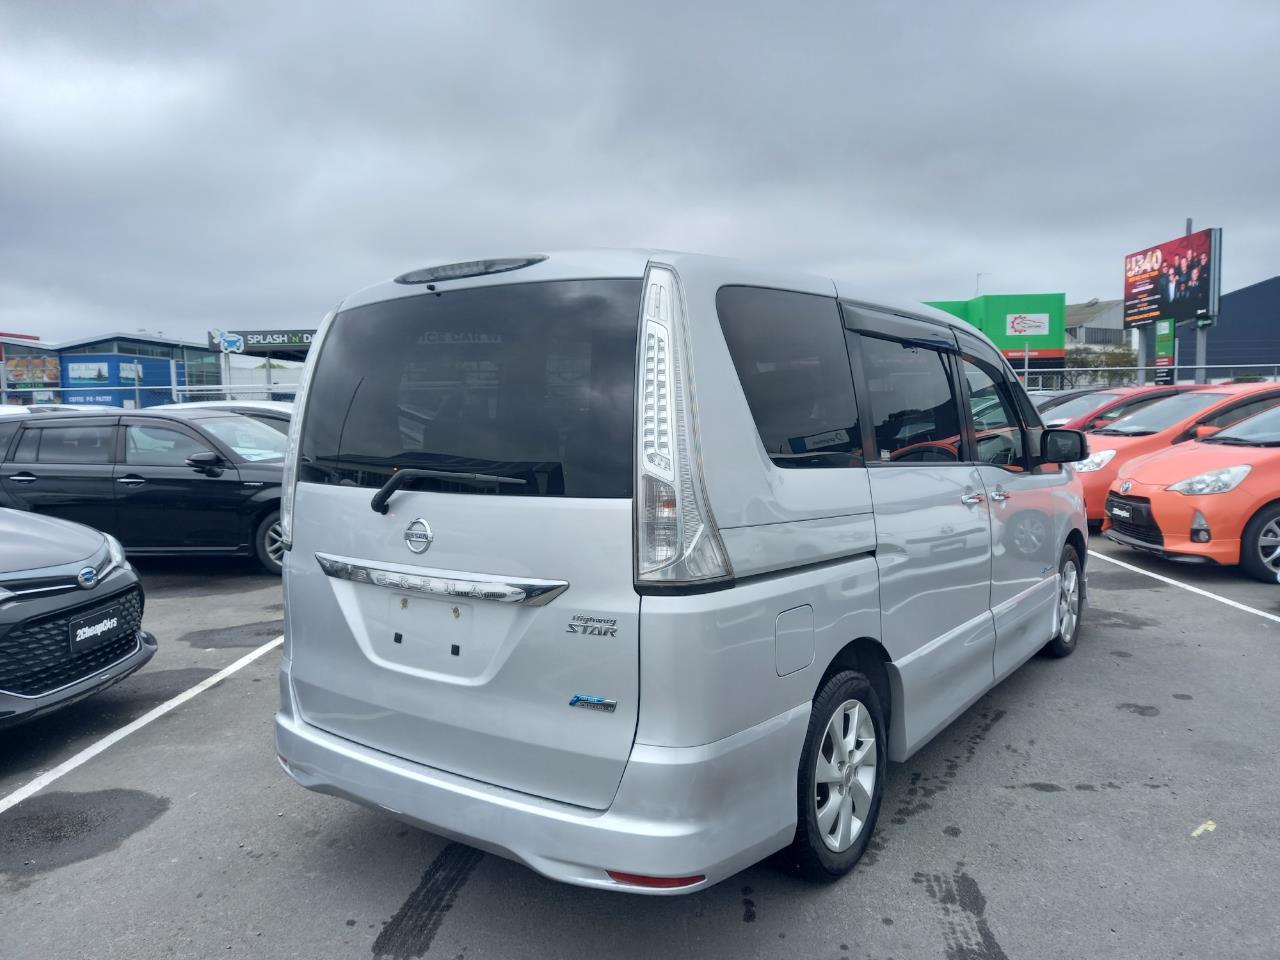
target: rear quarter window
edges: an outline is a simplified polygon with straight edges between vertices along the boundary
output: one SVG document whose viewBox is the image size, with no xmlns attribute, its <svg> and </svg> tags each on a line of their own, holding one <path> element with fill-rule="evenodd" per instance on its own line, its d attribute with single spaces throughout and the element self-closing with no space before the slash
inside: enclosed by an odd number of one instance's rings
<svg viewBox="0 0 1280 960">
<path fill-rule="evenodd" d="M 863 465 L 862 440 L 851 372 L 839 310 L 835 299 L 814 295 L 750 287 L 724 287 L 717 293 L 717 311 L 725 339 L 765 451 L 775 464 L 782 467 L 845 467 Z"/>
<path fill-rule="evenodd" d="M 461 494 L 630 498 L 633 485 L 633 402 L 641 280 L 636 278 L 495 285 L 408 297 L 342 311 L 333 321 L 317 359 L 302 430 L 299 478 L 302 482 L 380 487 L 397 468 L 432 469 L 458 476 L 414 480 L 409 487 Z M 476 474 L 514 479 L 518 483 L 494 483 L 465 479 Z"/>
</svg>

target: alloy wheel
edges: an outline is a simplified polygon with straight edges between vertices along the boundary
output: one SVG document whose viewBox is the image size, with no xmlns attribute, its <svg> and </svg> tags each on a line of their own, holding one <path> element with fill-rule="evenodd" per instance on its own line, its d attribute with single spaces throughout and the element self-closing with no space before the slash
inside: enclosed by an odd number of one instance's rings
<svg viewBox="0 0 1280 960">
<path fill-rule="evenodd" d="M 282 532 L 281 523 L 276 521 L 267 528 L 264 537 L 264 545 L 266 553 L 273 563 L 283 565 L 285 550 Z"/>
<path fill-rule="evenodd" d="M 1073 642 L 1079 616 L 1080 596 L 1079 574 L 1075 563 L 1070 562 L 1065 565 L 1060 580 L 1059 617 L 1060 635 L 1064 643 L 1069 644 Z"/>
<path fill-rule="evenodd" d="M 878 752 L 874 725 L 867 707 L 858 700 L 847 700 L 836 709 L 829 720 L 815 760 L 814 799 L 817 826 L 826 846 L 836 853 L 847 851 L 859 836 L 870 814 L 876 784 Z"/>
<path fill-rule="evenodd" d="M 1280 518 L 1272 520 L 1265 525 L 1259 535 L 1257 548 L 1261 561 L 1272 571 L 1280 574 Z"/>
</svg>

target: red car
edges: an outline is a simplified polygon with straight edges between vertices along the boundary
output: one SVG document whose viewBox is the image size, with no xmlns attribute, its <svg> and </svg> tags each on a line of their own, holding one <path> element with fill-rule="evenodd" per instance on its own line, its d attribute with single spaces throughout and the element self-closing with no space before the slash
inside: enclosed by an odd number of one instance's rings
<svg viewBox="0 0 1280 960">
<path fill-rule="evenodd" d="M 1202 389 L 1204 385 L 1171 385 L 1160 385 L 1105 388 L 1079 396 L 1042 412 L 1042 417 L 1046 426 L 1083 430 L 1099 429 L 1153 402 L 1188 391 Z"/>
</svg>

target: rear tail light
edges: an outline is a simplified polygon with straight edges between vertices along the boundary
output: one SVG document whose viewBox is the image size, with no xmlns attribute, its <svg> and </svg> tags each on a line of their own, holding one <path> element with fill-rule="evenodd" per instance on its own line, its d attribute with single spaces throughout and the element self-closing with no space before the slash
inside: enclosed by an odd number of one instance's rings
<svg viewBox="0 0 1280 960">
<path fill-rule="evenodd" d="M 607 871 L 609 877 L 618 883 L 633 886 L 655 889 L 671 889 L 691 886 L 702 882 L 706 879 L 703 875 L 684 877 L 657 877 L 633 874 L 614 871 Z"/>
<path fill-rule="evenodd" d="M 292 519 L 297 478 L 300 442 L 307 397 L 323 340 L 335 315 L 336 309 L 325 316 L 313 338 L 295 396 L 289 431 L 283 471 L 280 518 L 282 542 L 287 551 L 292 545 Z"/>
<path fill-rule="evenodd" d="M 645 277 L 638 364 L 636 519 L 636 580 L 638 584 L 682 584 L 711 582 L 728 579 L 732 572 L 706 498 L 698 437 L 697 411 L 688 341 L 683 293 L 677 274 L 668 266 L 650 264 Z"/>
</svg>

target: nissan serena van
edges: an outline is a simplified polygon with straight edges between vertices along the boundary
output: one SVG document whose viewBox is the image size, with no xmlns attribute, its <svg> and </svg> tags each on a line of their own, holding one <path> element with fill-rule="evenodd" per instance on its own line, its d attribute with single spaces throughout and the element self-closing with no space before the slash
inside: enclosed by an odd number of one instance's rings
<svg viewBox="0 0 1280 960">
<path fill-rule="evenodd" d="M 361 802 L 572 884 L 668 894 L 702 889 L 781 849 L 815 879 L 840 877 L 862 856 L 876 823 L 889 761 L 903 761 L 1037 651 L 1063 657 L 1074 649 L 1085 595 L 1086 524 L 1080 485 L 1070 464 L 1088 456 L 1081 433 L 1046 428 L 1001 354 L 977 331 L 933 309 L 868 303 L 830 280 L 689 254 L 608 251 L 454 263 L 408 273 L 346 299 L 317 332 L 291 427 L 281 514 L 287 618 L 276 732 L 280 764 L 302 786 Z"/>
</svg>

